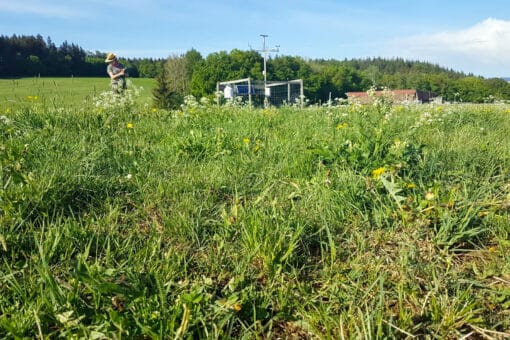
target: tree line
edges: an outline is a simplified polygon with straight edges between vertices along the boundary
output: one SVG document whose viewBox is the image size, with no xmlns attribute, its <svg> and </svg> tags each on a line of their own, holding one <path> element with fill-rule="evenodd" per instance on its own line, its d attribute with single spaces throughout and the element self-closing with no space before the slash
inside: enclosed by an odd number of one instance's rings
<svg viewBox="0 0 510 340">
<path fill-rule="evenodd" d="M 432 92 L 447 101 L 482 102 L 491 102 L 497 100 L 510 100 L 510 83 L 500 78 L 486 78 L 455 71 L 438 65 L 419 61 L 411 61 L 399 58 L 386 59 L 382 58 L 372 58 L 344 60 L 307 59 L 297 56 L 278 55 L 267 60 L 267 80 L 284 80 L 303 79 L 306 97 L 314 103 L 323 103 L 332 98 L 345 98 L 347 91 L 365 91 L 372 87 L 396 89 L 414 89 Z M 120 59 L 127 67 L 131 77 L 157 78 L 157 83 L 154 91 L 155 101 L 165 108 L 178 105 L 186 95 L 191 94 L 197 97 L 213 96 L 216 89 L 216 82 L 250 77 L 257 80 L 263 80 L 263 57 L 259 52 L 251 50 L 246 51 L 235 49 L 229 52 L 223 51 L 212 53 L 204 57 L 194 48 L 181 55 L 176 55 L 163 59 L 142 58 L 138 59 Z M 40 35 L 34 36 L 0 36 L 0 77 L 64 76 L 97 77 L 106 75 L 104 60 L 107 52 L 97 51 L 93 52 L 87 51 L 75 44 L 64 41 L 60 46 L 56 46 L 49 37 L 45 39 Z"/>
<path fill-rule="evenodd" d="M 431 92 L 447 101 L 456 102 L 493 102 L 497 100 L 510 100 L 510 83 L 500 78 L 485 78 L 448 69 L 435 64 L 398 58 L 391 59 L 375 58 L 344 60 L 311 60 L 293 56 L 277 56 L 267 60 L 267 80 L 279 81 L 284 80 L 303 79 L 305 96 L 315 103 L 325 103 L 331 98 L 345 98 L 347 92 L 366 91 L 371 88 L 412 89 Z M 155 91 L 156 102 L 160 99 L 160 106 L 174 106 L 188 93 L 196 97 L 209 96 L 215 92 L 217 82 L 251 77 L 260 81 L 263 77 L 263 57 L 256 51 L 243 51 L 235 49 L 230 52 L 223 51 L 210 54 L 205 58 L 193 49 L 184 54 L 168 58 L 162 71 L 158 76 Z"/>
<path fill-rule="evenodd" d="M 106 76 L 106 67 L 104 61 L 107 52 L 94 51 L 94 52 L 86 51 L 78 45 L 65 41 L 58 47 L 49 36 L 46 40 L 40 35 L 35 36 L 19 35 L 6 36 L 2 35 L 0 39 L 0 77 L 4 78 L 41 76 L 42 77 L 67 77 L 71 76 L 88 77 Z M 165 60 L 158 59 L 141 58 L 143 59 L 127 59 L 123 61 L 129 70 L 130 76 L 136 77 L 153 78 L 160 73 Z"/>
</svg>

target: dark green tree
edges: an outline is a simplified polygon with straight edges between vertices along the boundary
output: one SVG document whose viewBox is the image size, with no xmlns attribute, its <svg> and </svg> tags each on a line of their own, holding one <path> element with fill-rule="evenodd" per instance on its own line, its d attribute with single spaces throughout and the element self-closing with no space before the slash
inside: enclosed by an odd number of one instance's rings
<svg viewBox="0 0 510 340">
<path fill-rule="evenodd" d="M 155 107 L 165 109 L 175 109 L 179 108 L 182 102 L 182 97 L 176 91 L 172 89 L 168 81 L 168 70 L 164 67 L 161 71 L 156 78 L 156 84 L 152 91 L 153 99 L 153 103 Z"/>
</svg>

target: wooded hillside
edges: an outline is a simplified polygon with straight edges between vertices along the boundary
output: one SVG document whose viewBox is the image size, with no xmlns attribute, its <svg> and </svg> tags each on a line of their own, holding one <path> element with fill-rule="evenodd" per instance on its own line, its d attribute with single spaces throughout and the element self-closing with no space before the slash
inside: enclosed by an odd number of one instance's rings
<svg viewBox="0 0 510 340">
<path fill-rule="evenodd" d="M 365 91 L 372 87 L 396 89 L 414 89 L 433 92 L 447 101 L 481 102 L 492 102 L 496 100 L 510 100 L 510 85 L 506 80 L 498 78 L 485 78 L 460 72 L 437 65 L 421 61 L 410 61 L 399 58 L 389 59 L 377 58 L 342 60 L 307 59 L 297 56 L 280 55 L 267 60 L 267 80 L 282 80 L 303 79 L 305 86 L 305 96 L 315 103 L 325 102 L 330 98 L 345 98 L 345 93 L 351 91 Z M 173 83 L 186 84 L 176 89 L 182 95 L 192 94 L 198 97 L 212 95 L 215 90 L 216 82 L 250 77 L 254 79 L 263 79 L 263 58 L 256 50 L 243 51 L 235 49 L 229 52 L 223 51 L 212 53 L 204 57 L 197 51 L 193 49 L 180 56 L 170 56 L 167 60 L 147 58 L 139 59 L 126 59 L 119 56 L 128 68 L 131 77 L 155 78 L 159 75 L 159 80 L 181 77 L 177 82 L 174 78 Z M 33 36 L 14 36 L 0 36 L 0 77 L 67 76 L 91 77 L 96 76 L 106 76 L 104 60 L 106 53 L 101 51 L 90 52 L 73 43 L 63 42 L 58 48 L 49 37 L 45 40 L 41 35 Z M 166 64 L 169 72 L 163 72 L 163 64 Z"/>
</svg>

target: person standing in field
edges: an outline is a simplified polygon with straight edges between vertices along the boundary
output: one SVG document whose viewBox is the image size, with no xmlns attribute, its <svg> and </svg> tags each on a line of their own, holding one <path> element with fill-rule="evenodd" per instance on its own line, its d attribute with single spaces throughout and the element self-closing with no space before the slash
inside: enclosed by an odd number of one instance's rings
<svg viewBox="0 0 510 340">
<path fill-rule="evenodd" d="M 126 78 L 128 75 L 124 66 L 118 60 L 117 56 L 112 53 L 108 53 L 108 54 L 104 62 L 108 64 L 107 68 L 107 72 L 110 77 L 111 81 L 111 88 L 113 93 L 119 94 L 124 92 L 127 87 Z"/>
</svg>

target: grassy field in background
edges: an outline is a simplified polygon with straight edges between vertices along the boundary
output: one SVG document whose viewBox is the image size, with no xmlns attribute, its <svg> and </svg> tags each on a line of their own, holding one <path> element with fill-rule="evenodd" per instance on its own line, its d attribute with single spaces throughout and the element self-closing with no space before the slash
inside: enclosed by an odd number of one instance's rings
<svg viewBox="0 0 510 340">
<path fill-rule="evenodd" d="M 36 78 L 4 79 L 0 79 L 0 110 L 15 106 L 21 103 L 25 103 L 28 99 L 33 100 L 36 96 L 38 101 L 42 101 L 57 107 L 81 105 L 86 101 L 90 101 L 104 91 L 108 91 L 110 82 L 109 77 L 99 78 Z M 130 78 L 129 80 L 132 85 L 143 88 L 137 100 L 140 103 L 151 103 L 151 92 L 156 80 L 145 78 Z"/>
<path fill-rule="evenodd" d="M 510 105 L 393 105 L 390 100 L 376 101 L 374 105 L 344 105 L 335 107 L 277 108 L 221 107 L 191 100 L 179 111 L 158 110 L 139 104 L 140 98 L 100 96 L 95 102 L 82 100 L 94 87 L 107 89 L 107 79 L 84 81 L 82 91 L 69 86 L 53 85 L 51 80 L 26 80 L 25 87 L 12 90 L 2 81 L 1 98 L 16 92 L 17 104 L 0 112 L 0 338 L 128 338 L 132 339 L 227 338 L 431 339 L 504 338 L 510 337 Z M 64 103 L 58 106 L 50 100 L 24 100 L 28 95 L 60 98 Z"/>
</svg>

